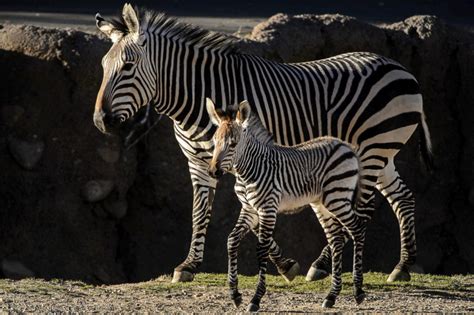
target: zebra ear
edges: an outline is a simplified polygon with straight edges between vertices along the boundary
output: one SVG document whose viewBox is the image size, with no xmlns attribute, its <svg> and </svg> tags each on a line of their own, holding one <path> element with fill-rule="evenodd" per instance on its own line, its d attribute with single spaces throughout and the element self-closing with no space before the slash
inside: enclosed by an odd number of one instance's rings
<svg viewBox="0 0 474 315">
<path fill-rule="evenodd" d="M 122 13 L 123 18 L 125 23 L 126 24 L 129 31 L 129 33 L 136 34 L 138 34 L 139 30 L 139 24 L 138 17 L 135 10 L 134 9 L 129 3 L 126 3 L 123 8 Z"/>
<path fill-rule="evenodd" d="M 210 119 L 213 124 L 217 126 L 219 125 L 221 120 L 219 116 L 219 114 L 216 110 L 214 102 L 209 98 L 206 98 L 206 108 L 209 115 Z"/>
<path fill-rule="evenodd" d="M 98 13 L 97 13 L 95 17 L 96 21 L 96 25 L 100 31 L 104 33 L 105 35 L 111 39 L 113 43 L 117 42 L 119 40 L 123 37 L 123 32 L 115 27 L 113 24 L 107 21 Z"/>
<path fill-rule="evenodd" d="M 251 108 L 249 103 L 246 99 L 239 104 L 239 109 L 237 113 L 237 119 L 242 125 L 248 119 L 251 113 Z"/>
</svg>

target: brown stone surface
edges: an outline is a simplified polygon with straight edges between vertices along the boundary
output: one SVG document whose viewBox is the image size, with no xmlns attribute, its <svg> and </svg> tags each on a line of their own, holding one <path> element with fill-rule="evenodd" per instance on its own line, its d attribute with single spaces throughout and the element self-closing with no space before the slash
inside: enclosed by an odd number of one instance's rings
<svg viewBox="0 0 474 315">
<path fill-rule="evenodd" d="M 178 148 L 169 119 L 164 119 L 136 146 L 129 150 L 118 149 L 118 139 L 103 136 L 92 124 L 93 105 L 101 77 L 100 59 L 111 44 L 98 36 L 71 30 L 56 30 L 25 26 L 4 25 L 0 30 L 0 104 L 2 116 L 0 120 L 0 194 L 2 201 L 0 208 L 0 258 L 24 263 L 38 277 L 78 278 L 94 282 L 115 282 L 145 280 L 169 272 L 186 257 L 191 233 L 192 189 L 185 159 Z M 468 200 L 474 186 L 474 106 L 474 35 L 451 27 L 432 16 L 416 16 L 399 23 L 378 27 L 341 15 L 308 15 L 290 16 L 278 14 L 257 26 L 249 36 L 238 43 L 242 50 L 280 61 L 294 62 L 321 58 L 349 51 L 370 51 L 383 54 L 401 62 L 413 72 L 422 86 L 428 123 L 431 130 L 437 169 L 432 176 L 427 175 L 418 159 L 418 135 L 412 138 L 397 160 L 400 172 L 415 194 L 417 203 L 418 266 L 428 273 L 459 273 L 474 272 L 474 209 Z M 239 206 L 232 190 L 233 177 L 227 176 L 219 185 L 208 235 L 203 271 L 225 272 L 226 268 L 226 238 L 237 218 Z M 296 257 L 304 272 L 325 244 L 321 229 L 310 209 L 301 214 L 280 218 L 275 235 L 288 256 Z M 387 204 L 378 197 L 377 211 L 368 231 L 365 261 L 365 269 L 389 272 L 398 260 L 399 238 L 396 220 Z M 45 143 L 42 156 L 30 171 L 19 165 L 9 150 L 9 139 L 29 139 L 34 135 Z M 82 198 L 81 189 L 89 180 L 113 180 L 114 189 L 105 200 L 89 203 Z M 256 272 L 254 237 L 247 237 L 241 248 L 240 271 L 244 273 Z M 351 266 L 350 251 L 346 251 L 346 270 Z M 116 212 L 110 210 L 115 204 L 125 207 Z"/>
</svg>

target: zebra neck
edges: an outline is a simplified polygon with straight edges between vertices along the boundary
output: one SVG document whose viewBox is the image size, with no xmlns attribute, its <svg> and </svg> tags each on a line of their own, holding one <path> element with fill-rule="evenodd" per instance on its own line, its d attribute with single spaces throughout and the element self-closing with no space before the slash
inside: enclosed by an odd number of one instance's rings
<svg viewBox="0 0 474 315">
<path fill-rule="evenodd" d="M 217 49 L 208 49 L 204 47 L 194 47 L 188 43 L 175 42 L 169 39 L 160 38 L 158 42 L 159 50 L 157 57 L 158 86 L 155 100 L 157 113 L 168 115 L 182 131 L 190 138 L 204 140 L 202 137 L 211 137 L 214 128 L 206 111 L 205 102 L 206 97 L 210 98 L 217 104 L 221 105 L 224 109 L 229 105 L 239 103 L 241 97 L 237 90 L 238 84 L 239 54 L 221 52 Z"/>
<path fill-rule="evenodd" d="M 263 126 L 258 118 L 254 115 L 252 115 L 247 123 L 246 130 L 242 132 L 241 138 L 237 147 L 234 162 L 234 168 L 239 176 L 246 180 L 252 180 L 252 176 L 266 170 L 271 171 L 275 163 L 274 158 L 273 160 L 275 148 L 272 136 Z"/>
</svg>

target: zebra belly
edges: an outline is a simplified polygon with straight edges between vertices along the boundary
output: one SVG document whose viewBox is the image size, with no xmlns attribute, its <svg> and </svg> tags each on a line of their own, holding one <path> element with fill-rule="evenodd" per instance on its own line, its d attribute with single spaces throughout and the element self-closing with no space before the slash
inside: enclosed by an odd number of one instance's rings
<svg viewBox="0 0 474 315">
<path fill-rule="evenodd" d="M 319 196 L 310 195 L 298 197 L 292 196 L 290 196 L 286 195 L 288 196 L 283 196 L 278 208 L 278 213 L 281 214 L 292 214 L 297 213 L 303 210 L 305 206 L 306 206 L 319 200 Z"/>
</svg>

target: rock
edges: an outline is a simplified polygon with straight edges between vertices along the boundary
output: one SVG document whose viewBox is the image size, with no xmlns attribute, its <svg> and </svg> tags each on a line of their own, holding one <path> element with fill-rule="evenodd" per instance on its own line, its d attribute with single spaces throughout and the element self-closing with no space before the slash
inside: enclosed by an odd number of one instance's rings
<svg viewBox="0 0 474 315">
<path fill-rule="evenodd" d="M 84 186 L 82 190 L 82 195 L 85 200 L 89 202 L 97 202 L 105 199 L 112 191 L 114 187 L 114 182 L 110 180 L 92 180 L 87 182 Z"/>
<path fill-rule="evenodd" d="M 110 199 L 106 199 L 104 202 L 104 207 L 107 212 L 115 219 L 120 219 L 124 217 L 126 215 L 128 207 L 128 203 L 127 200 L 123 199 L 116 200 L 112 201 Z"/>
<path fill-rule="evenodd" d="M 32 170 L 38 163 L 42 156 L 45 148 L 45 145 L 43 141 L 38 139 L 36 135 L 30 140 L 25 140 L 12 136 L 9 137 L 8 141 L 9 149 L 16 162 L 22 167 L 28 170 Z"/>
<path fill-rule="evenodd" d="M 120 157 L 120 150 L 118 149 L 108 147 L 104 146 L 105 147 L 99 147 L 97 150 L 97 151 L 99 155 L 105 162 L 109 163 L 113 163 L 117 162 Z"/>
<path fill-rule="evenodd" d="M 7 105 L 1 107 L 1 120 L 6 126 L 11 127 L 13 126 L 24 113 L 25 111 L 23 107 L 14 105 Z"/>
<path fill-rule="evenodd" d="M 19 261 L 13 260 L 4 259 L 2 262 L 2 269 L 3 273 L 7 278 L 14 279 L 18 279 L 29 278 L 34 277 L 34 272 L 32 271 Z"/>
</svg>

